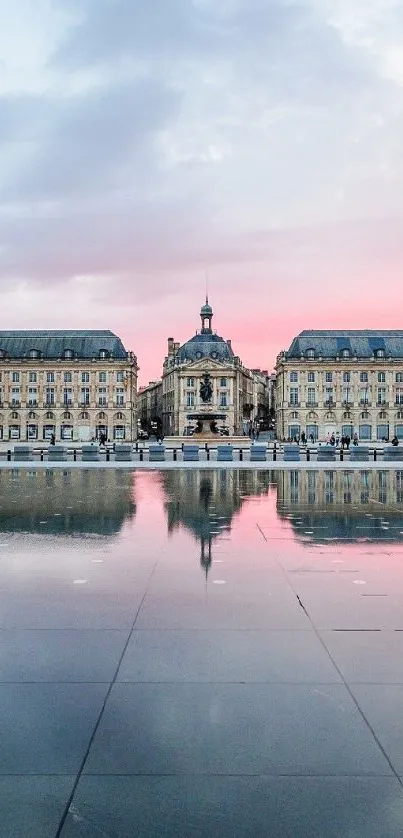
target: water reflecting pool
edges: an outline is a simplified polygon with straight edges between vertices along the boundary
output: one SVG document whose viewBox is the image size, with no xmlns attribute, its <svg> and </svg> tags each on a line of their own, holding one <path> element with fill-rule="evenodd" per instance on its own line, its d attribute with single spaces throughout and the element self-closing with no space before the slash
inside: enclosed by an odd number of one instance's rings
<svg viewBox="0 0 403 838">
<path fill-rule="evenodd" d="M 0 833 L 7 838 L 28 834 L 31 838 L 132 838 L 136 836 L 249 836 L 281 838 L 377 838 L 403 835 L 403 470 L 204 470 L 194 469 L 166 471 L 4 469 L 0 474 Z"/>
</svg>

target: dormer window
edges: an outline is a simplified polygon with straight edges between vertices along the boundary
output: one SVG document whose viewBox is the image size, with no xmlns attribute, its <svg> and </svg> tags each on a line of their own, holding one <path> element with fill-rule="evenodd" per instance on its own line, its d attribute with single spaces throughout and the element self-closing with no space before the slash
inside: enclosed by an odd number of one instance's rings
<svg viewBox="0 0 403 838">
<path fill-rule="evenodd" d="M 5 354 L 4 350 L 0 349 L 0 357 L 2 360 L 5 356 Z"/>
<path fill-rule="evenodd" d="M 65 349 L 63 352 L 63 358 L 67 360 L 68 359 L 73 359 L 74 357 L 74 351 L 71 349 Z"/>
<path fill-rule="evenodd" d="M 109 357 L 109 353 L 108 350 L 104 349 L 101 349 L 99 352 L 99 358 L 102 359 L 106 359 Z"/>
<path fill-rule="evenodd" d="M 31 359 L 36 359 L 40 357 L 40 352 L 36 349 L 31 349 L 28 354 L 28 357 Z"/>
<path fill-rule="evenodd" d="M 313 348 L 309 348 L 306 352 L 306 357 L 309 359 L 314 359 L 315 357 L 315 351 Z"/>
<path fill-rule="evenodd" d="M 385 356 L 385 351 L 383 348 L 379 348 L 374 353 L 376 358 L 384 358 Z"/>
<path fill-rule="evenodd" d="M 349 358 L 350 356 L 350 350 L 347 348 L 343 348 L 345 349 L 342 349 L 340 354 L 342 358 Z"/>
</svg>

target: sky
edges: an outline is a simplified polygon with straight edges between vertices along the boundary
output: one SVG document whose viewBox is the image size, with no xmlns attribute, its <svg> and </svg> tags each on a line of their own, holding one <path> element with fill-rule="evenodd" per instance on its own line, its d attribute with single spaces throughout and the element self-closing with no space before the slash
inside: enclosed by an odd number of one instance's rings
<svg viewBox="0 0 403 838">
<path fill-rule="evenodd" d="M 159 377 L 169 335 L 182 343 L 196 332 L 207 275 L 216 331 L 227 339 L 247 366 L 272 369 L 277 355 L 304 328 L 401 328 L 403 243 L 403 6 L 401 0 L 81 0 L 0 0 L 0 328 L 111 328 L 138 357 L 140 385 Z"/>
</svg>

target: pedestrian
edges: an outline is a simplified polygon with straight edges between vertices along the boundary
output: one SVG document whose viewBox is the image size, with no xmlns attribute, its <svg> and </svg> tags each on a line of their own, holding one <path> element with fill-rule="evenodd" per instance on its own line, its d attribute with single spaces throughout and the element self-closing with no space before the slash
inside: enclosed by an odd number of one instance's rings
<svg viewBox="0 0 403 838">
<path fill-rule="evenodd" d="M 345 441 L 347 450 L 349 450 L 351 439 L 349 435 L 346 435 Z"/>
<path fill-rule="evenodd" d="M 354 446 L 358 446 L 358 435 L 355 431 L 353 438 L 353 444 Z"/>
<path fill-rule="evenodd" d="M 55 445 L 55 435 L 56 434 L 52 433 L 50 439 L 50 445 Z"/>
<path fill-rule="evenodd" d="M 305 432 L 302 432 L 301 437 L 301 442 L 304 446 L 306 443 L 306 437 Z"/>
<path fill-rule="evenodd" d="M 341 440 L 341 446 L 343 450 L 345 448 L 345 444 L 346 440 L 345 435 L 342 435 Z"/>
<path fill-rule="evenodd" d="M 399 441 L 396 435 L 392 438 L 391 443 L 394 446 L 398 446 L 399 442 Z"/>
</svg>

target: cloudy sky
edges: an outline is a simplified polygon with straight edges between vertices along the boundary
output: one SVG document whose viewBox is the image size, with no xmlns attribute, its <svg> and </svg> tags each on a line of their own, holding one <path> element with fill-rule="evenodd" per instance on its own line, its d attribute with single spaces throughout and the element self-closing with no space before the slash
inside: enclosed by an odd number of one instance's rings
<svg viewBox="0 0 403 838">
<path fill-rule="evenodd" d="M 214 325 L 249 366 L 272 367 L 277 353 L 303 328 L 402 328 L 403 204 L 403 3 L 397 0 L 96 0 L 0 0 L 0 328 L 111 328 L 138 354 L 141 384 L 158 375 L 169 335 L 182 342 L 196 331 L 208 265 L 210 299 L 215 312 Z"/>
</svg>

